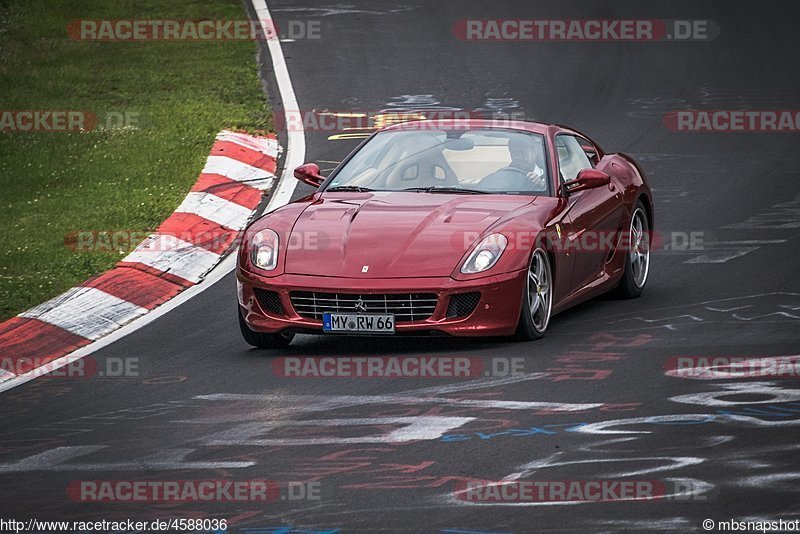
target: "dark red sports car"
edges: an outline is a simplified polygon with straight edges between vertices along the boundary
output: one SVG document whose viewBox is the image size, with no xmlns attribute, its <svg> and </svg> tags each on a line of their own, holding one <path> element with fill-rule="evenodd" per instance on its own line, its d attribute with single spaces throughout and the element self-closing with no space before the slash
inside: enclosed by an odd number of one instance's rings
<svg viewBox="0 0 800 534">
<path fill-rule="evenodd" d="M 640 166 L 625 154 L 607 154 L 587 136 L 566 127 L 524 121 L 442 120 L 405 122 L 377 131 L 325 178 L 313 163 L 295 169 L 296 178 L 318 188 L 315 193 L 264 215 L 247 228 L 239 253 L 237 273 L 240 328 L 247 343 L 264 348 L 286 346 L 297 333 L 364 334 L 418 334 L 441 333 L 459 336 L 515 336 L 526 341 L 543 336 L 554 313 L 612 289 L 625 298 L 640 295 L 648 277 L 650 234 L 653 227 L 652 196 Z"/>
</svg>

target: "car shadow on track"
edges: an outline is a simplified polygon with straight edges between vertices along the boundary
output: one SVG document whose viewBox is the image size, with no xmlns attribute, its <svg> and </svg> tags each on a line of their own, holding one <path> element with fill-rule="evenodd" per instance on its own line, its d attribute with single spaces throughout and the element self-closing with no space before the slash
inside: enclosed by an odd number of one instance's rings
<svg viewBox="0 0 800 534">
<path fill-rule="evenodd" d="M 256 354 L 266 356 L 326 356 L 339 355 L 343 356 L 393 354 L 400 353 L 405 354 L 465 352 L 475 350 L 498 350 L 514 342 L 506 338 L 459 338 L 446 336 L 414 337 L 342 336 L 312 335 L 297 335 L 289 347 L 278 351 L 263 351 L 253 350 Z"/>
</svg>

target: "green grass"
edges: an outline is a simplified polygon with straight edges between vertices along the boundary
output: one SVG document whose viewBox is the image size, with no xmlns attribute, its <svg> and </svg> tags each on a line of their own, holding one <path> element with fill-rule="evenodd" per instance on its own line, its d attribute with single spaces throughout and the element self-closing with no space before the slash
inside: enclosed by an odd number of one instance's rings
<svg viewBox="0 0 800 534">
<path fill-rule="evenodd" d="M 175 209 L 197 178 L 217 131 L 228 128 L 252 131 L 268 130 L 271 118 L 257 73 L 255 43 L 248 41 L 204 42 L 94 42 L 70 40 L 66 25 L 73 19 L 246 19 L 241 0 L 0 0 L 0 110 L 93 110 L 101 119 L 109 112 L 133 114 L 138 124 L 134 127 L 67 133 L 0 132 L 0 321 L 60 293 L 91 276 L 114 266 L 123 253 L 75 252 L 64 245 L 64 237 L 71 232 L 94 230 L 152 231 Z"/>
</svg>

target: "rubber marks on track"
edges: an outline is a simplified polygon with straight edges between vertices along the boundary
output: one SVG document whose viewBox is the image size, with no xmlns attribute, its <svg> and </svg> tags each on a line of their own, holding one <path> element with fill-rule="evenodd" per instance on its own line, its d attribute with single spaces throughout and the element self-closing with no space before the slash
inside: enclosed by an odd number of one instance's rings
<svg viewBox="0 0 800 534">
<path fill-rule="evenodd" d="M 114 268 L 93 278 L 55 298 L 24 312 L 0 325 L 0 383 L 48 363 L 106 335 L 173 298 L 184 289 L 196 284 L 235 247 L 237 238 L 260 204 L 264 191 L 270 189 L 274 182 L 279 147 L 275 137 L 256 137 L 236 132 L 224 131 L 218 135 L 198 181 L 176 211 Z"/>
</svg>

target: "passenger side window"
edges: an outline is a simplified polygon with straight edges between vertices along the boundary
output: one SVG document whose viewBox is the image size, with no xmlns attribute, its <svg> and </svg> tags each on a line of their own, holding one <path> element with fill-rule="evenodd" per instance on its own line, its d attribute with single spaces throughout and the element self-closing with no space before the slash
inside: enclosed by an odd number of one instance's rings
<svg viewBox="0 0 800 534">
<path fill-rule="evenodd" d="M 555 139 L 555 144 L 558 155 L 560 172 L 562 182 L 574 180 L 581 170 L 592 168 L 592 165 L 590 161 L 578 140 L 574 136 L 568 135 L 558 135 Z"/>
</svg>

